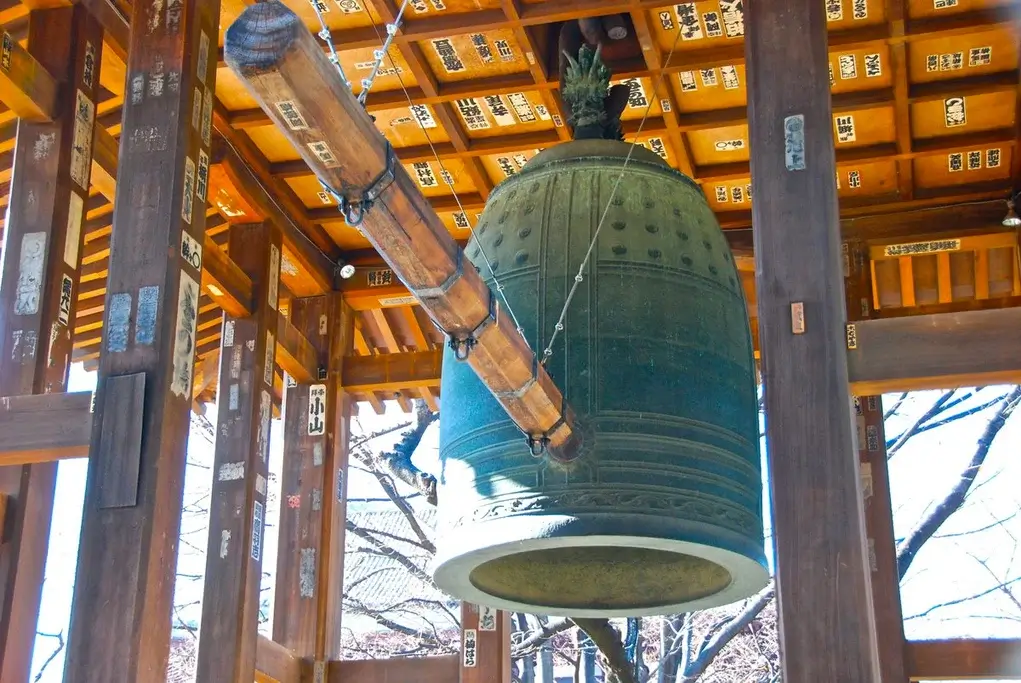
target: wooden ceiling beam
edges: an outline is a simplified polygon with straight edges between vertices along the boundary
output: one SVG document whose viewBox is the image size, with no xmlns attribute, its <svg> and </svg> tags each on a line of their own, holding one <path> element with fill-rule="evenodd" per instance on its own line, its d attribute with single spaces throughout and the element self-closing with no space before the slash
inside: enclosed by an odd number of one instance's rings
<svg viewBox="0 0 1021 683">
<path fill-rule="evenodd" d="M 412 42 L 398 43 L 398 48 L 426 98 L 431 99 L 439 96 L 440 85 L 428 65 L 427 60 L 419 44 Z M 436 119 L 451 140 L 451 144 L 458 153 L 467 153 L 469 143 L 468 135 L 461 124 L 460 118 L 449 102 L 438 102 L 433 107 Z M 476 190 L 482 197 L 487 197 L 493 188 L 493 183 L 482 165 L 477 159 L 469 158 L 464 161 L 464 168 Z M 388 25 L 394 23 L 399 12 L 392 0 L 368 0 L 369 3 Z M 404 104 L 410 104 L 406 94 Z M 438 160 L 443 171 L 443 160 Z"/>
<path fill-rule="evenodd" d="M 928 209 L 953 209 L 957 204 L 998 200 L 1002 218 L 1005 207 L 1003 202 L 1010 190 L 1011 184 L 1009 178 L 963 185 L 929 188 L 916 191 L 914 200 L 903 201 L 896 192 L 883 195 L 865 195 L 843 198 L 840 202 L 840 213 L 842 225 L 846 225 L 846 220 L 866 216 L 886 216 L 891 230 L 896 228 L 899 215 L 904 212 Z M 722 228 L 728 233 L 734 230 L 751 227 L 751 211 L 747 210 L 719 212 L 716 216 Z M 987 230 L 991 226 L 987 223 L 980 227 Z M 846 237 L 855 236 L 845 232 Z M 998 218 L 994 224 L 1000 224 Z"/>
<path fill-rule="evenodd" d="M 230 168 L 242 189 L 251 192 L 252 197 L 246 197 L 280 227 L 287 247 L 297 261 L 296 265 L 306 273 L 314 284 L 315 290 L 306 294 L 323 293 L 332 289 L 334 261 L 329 254 L 336 251 L 335 244 L 318 226 L 300 223 L 304 212 L 298 210 L 302 205 L 288 188 L 275 192 L 270 189 L 271 181 L 268 162 L 249 141 L 243 140 L 231 127 L 228 114 L 221 104 L 214 99 L 213 116 L 213 127 L 234 153 L 230 160 Z M 126 60 L 129 32 L 128 19 L 111 0 L 80 0 L 100 22 L 106 33 L 106 42 L 122 60 Z"/>
<path fill-rule="evenodd" d="M 852 165 L 895 160 L 899 162 L 906 162 L 923 156 L 949 154 L 955 152 L 966 152 L 981 145 L 995 145 L 1005 148 L 1013 148 L 1019 143 L 1012 128 L 995 130 L 929 139 L 920 142 L 905 152 L 900 151 L 898 143 L 884 143 L 873 145 L 839 149 L 836 153 L 836 161 L 838 168 Z M 750 177 L 749 162 L 734 162 L 726 164 L 716 164 L 697 167 L 697 174 L 699 181 L 708 184 L 738 179 L 746 179 Z M 905 197 L 902 192 L 900 199 L 911 200 L 912 192 Z"/>
<path fill-rule="evenodd" d="M 894 97 L 895 141 L 897 155 L 911 154 L 912 142 L 909 93 L 910 87 L 910 78 L 906 44 L 901 40 L 890 45 L 890 57 Z M 902 38 L 906 31 L 906 20 L 908 13 L 906 0 L 886 0 L 887 16 L 887 23 L 891 38 Z M 899 157 L 896 162 L 898 191 L 902 199 L 911 199 L 914 191 L 913 164 L 908 158 Z"/>
<path fill-rule="evenodd" d="M 241 140 L 241 135 L 233 132 L 225 121 L 223 110 L 218 103 L 214 107 L 214 125 L 226 144 L 215 152 L 239 196 L 261 213 L 260 217 L 272 221 L 281 228 L 285 247 L 295 258 L 296 264 L 314 283 L 315 290 L 306 292 L 282 270 L 282 276 L 286 285 L 297 295 L 311 295 L 331 291 L 333 286 L 334 254 L 337 250 L 331 238 L 321 228 L 304 220 L 305 208 L 285 185 L 284 191 L 272 192 L 268 164 L 252 143 Z M 253 164 L 249 161 L 256 158 L 259 163 Z M 259 166 L 258 173 L 253 166 Z"/>
<path fill-rule="evenodd" d="M 528 68 L 534 82 L 540 89 L 540 95 L 554 122 L 555 130 L 560 141 L 567 141 L 572 138 L 566 124 L 567 119 L 565 107 L 558 88 L 548 91 L 544 86 L 554 81 L 559 87 L 559 72 L 554 78 L 549 71 L 548 64 L 534 39 L 531 31 L 525 25 L 518 25 L 521 19 L 521 0 L 500 0 L 505 24 L 510 24 L 516 41 L 523 50 Z"/>
<path fill-rule="evenodd" d="M 664 58 L 657 41 L 650 27 L 647 12 L 641 5 L 640 0 L 633 0 L 629 5 L 629 11 L 643 57 L 652 79 L 653 99 L 659 99 L 667 137 L 674 154 L 679 171 L 692 178 L 696 178 L 697 172 L 684 135 L 680 130 L 677 109 L 677 94 L 675 89 L 676 83 L 669 75 L 662 73 Z"/>
<path fill-rule="evenodd" d="M 368 393 L 380 391 L 390 393 L 406 390 L 424 388 L 438 388 L 442 363 L 442 348 L 432 350 L 393 354 L 382 354 L 371 356 L 349 356 L 344 359 L 344 391 L 355 393 Z"/>
<path fill-rule="evenodd" d="M 92 392 L 76 392 L 4 397 L 0 402 L 0 465 L 27 464 L 77 457 L 84 457 L 88 455 L 92 424 Z"/>
<path fill-rule="evenodd" d="M 0 100 L 19 118 L 34 122 L 49 122 L 55 119 L 59 83 L 31 54 L 8 33 L 4 32 L 1 38 L 4 64 L 0 65 Z"/>
<path fill-rule="evenodd" d="M 856 342 L 848 351 L 848 371 L 854 394 L 860 396 L 920 390 L 1021 383 L 1021 337 L 1016 333 L 1021 327 L 1021 308 L 1001 308 L 995 309 L 866 320 L 853 323 Z"/>
</svg>

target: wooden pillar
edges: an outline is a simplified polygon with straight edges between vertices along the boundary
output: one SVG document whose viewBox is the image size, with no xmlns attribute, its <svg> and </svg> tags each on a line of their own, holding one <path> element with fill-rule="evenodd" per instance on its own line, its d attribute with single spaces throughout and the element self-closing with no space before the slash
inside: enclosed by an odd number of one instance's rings
<svg viewBox="0 0 1021 683">
<path fill-rule="evenodd" d="M 872 603 L 876 625 L 881 683 L 907 683 L 903 621 L 888 469 L 882 396 L 854 397 L 857 441 L 866 532 Z M 872 278 L 867 245 L 856 241 L 844 244 L 844 273 L 846 277 L 847 312 L 849 320 L 854 321 L 871 318 L 874 312 L 872 305 Z M 851 321 L 845 335 L 847 347 L 856 347 L 856 334 Z"/>
<path fill-rule="evenodd" d="M 219 370 L 217 421 L 206 570 L 196 683 L 251 683 L 255 673 L 273 386 L 281 244 L 280 232 L 269 223 L 232 226 L 229 236 L 228 254 L 253 281 L 253 315 L 241 319 L 224 314 Z"/>
<path fill-rule="evenodd" d="M 118 175 L 94 420 L 75 590 L 64 680 L 68 683 L 161 683 L 165 680 L 190 413 L 204 234 L 219 12 L 218 0 L 171 0 L 133 3 Z"/>
<path fill-rule="evenodd" d="M 510 614 L 506 612 L 462 602 L 461 613 L 462 639 L 459 683 L 511 683 L 512 661 L 511 663 Z"/>
<path fill-rule="evenodd" d="M 316 667 L 323 668 L 327 660 L 340 659 L 346 486 L 351 400 L 342 390 L 343 357 L 353 352 L 354 313 L 338 294 L 291 300 L 291 324 L 307 337 L 319 356 L 319 381 L 286 388 L 284 411 L 284 446 L 281 505 L 274 617 L 274 640 L 294 650 L 298 656 L 313 659 Z"/>
<path fill-rule="evenodd" d="M 851 681 L 878 682 L 877 644 L 871 602 L 844 335 L 845 314 L 828 69 L 826 19 L 823 5 L 813 0 L 765 0 L 746 4 L 745 28 L 752 180 L 755 192 L 753 219 L 761 354 L 765 396 L 781 646 L 785 682 Z"/>
<path fill-rule="evenodd" d="M 65 391 L 71 350 L 70 322 L 74 321 L 83 210 L 88 195 L 91 151 L 102 44 L 102 27 L 80 7 L 31 12 L 29 23 L 28 49 L 42 67 L 58 78 L 64 91 L 63 107 L 55 121 L 48 123 L 19 122 L 14 157 L 0 299 L 0 397 Z M 23 683 L 29 679 L 52 512 L 57 462 L 0 468 L 0 497 L 7 497 L 7 521 L 0 529 L 0 682 Z"/>
</svg>

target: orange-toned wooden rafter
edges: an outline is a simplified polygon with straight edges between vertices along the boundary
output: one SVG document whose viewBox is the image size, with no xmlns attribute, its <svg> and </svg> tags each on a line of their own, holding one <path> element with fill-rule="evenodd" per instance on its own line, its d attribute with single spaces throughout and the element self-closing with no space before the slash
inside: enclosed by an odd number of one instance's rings
<svg viewBox="0 0 1021 683">
<path fill-rule="evenodd" d="M 998 233 L 899 243 L 875 244 L 869 248 L 869 255 L 873 287 L 873 306 L 875 310 L 958 303 L 964 308 L 991 298 L 1021 297 L 1021 264 L 1016 233 L 1003 231 Z"/>
</svg>

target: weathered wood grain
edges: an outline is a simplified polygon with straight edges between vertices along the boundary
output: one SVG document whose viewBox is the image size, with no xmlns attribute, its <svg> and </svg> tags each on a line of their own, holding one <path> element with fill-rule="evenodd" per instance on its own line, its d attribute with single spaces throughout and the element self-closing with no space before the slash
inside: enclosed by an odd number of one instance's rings
<svg viewBox="0 0 1021 683">
<path fill-rule="evenodd" d="M 1021 639 L 957 639 L 918 641 L 909 641 L 906 645 L 907 670 L 911 681 L 962 680 L 995 680 L 1010 679 L 1021 680 Z"/>
<path fill-rule="evenodd" d="M 108 379 L 101 414 L 100 438 L 96 450 L 96 504 L 100 509 L 134 507 L 137 503 L 141 454 L 142 424 L 146 375 L 141 373 L 113 376 Z"/>
<path fill-rule="evenodd" d="M 79 457 L 87 457 L 92 424 L 91 405 L 93 392 L 76 392 L 17 396 L 0 398 L 0 466 L 17 465 Z"/>
<path fill-rule="evenodd" d="M 0 100 L 20 118 L 26 121 L 39 122 L 52 122 L 58 115 L 56 110 L 59 81 L 5 30 L 0 35 Z"/>
<path fill-rule="evenodd" d="M 869 564 L 872 605 L 876 625 L 880 678 L 883 683 L 906 683 L 904 630 L 900 594 L 900 578 L 898 572 L 886 446 L 884 413 L 882 395 L 859 396 L 854 397 L 856 434 Z M 859 240 L 844 242 L 845 288 L 848 317 L 852 320 L 868 319 L 875 314 L 872 304 L 872 280 L 868 247 Z"/>
<path fill-rule="evenodd" d="M 99 363 L 92 451 L 102 446 L 101 429 L 110 377 L 145 372 L 145 401 L 137 505 L 129 507 L 101 509 L 99 459 L 90 461 L 65 676 L 66 683 L 162 683 L 165 678 L 190 413 L 201 275 L 201 246 L 204 242 L 207 172 L 212 130 L 211 114 L 219 8 L 217 0 L 176 0 L 169 4 L 135 3 L 131 21 L 126 100 L 121 137 L 109 273 L 104 310 L 104 343 Z"/>
<path fill-rule="evenodd" d="M 196 678 L 197 683 L 251 683 L 255 674 L 268 478 L 274 360 L 276 348 L 281 241 L 279 230 L 270 224 L 233 225 L 230 232 L 228 252 L 253 284 L 254 312 L 250 317 L 225 316 L 221 347 L 217 417 L 204 593 Z"/>
<path fill-rule="evenodd" d="M 11 178 L 11 197 L 5 229 L 0 313 L 0 395 L 13 396 L 65 391 L 72 341 L 68 326 L 75 314 L 74 290 L 78 287 L 81 214 L 75 210 L 88 196 L 88 173 L 103 36 L 97 23 L 82 10 L 68 8 L 33 12 L 29 19 L 27 49 L 30 56 L 68 91 L 67 105 L 53 123 L 20 120 L 13 156 L 16 169 Z M 57 467 L 51 460 L 26 467 L 0 468 L 0 492 L 9 495 L 5 542 L 0 545 L 0 681 L 24 681 L 29 679 L 50 526 Z"/>
<path fill-rule="evenodd" d="M 314 380 L 286 388 L 284 418 L 284 460 L 281 482 L 282 507 L 280 517 L 273 639 L 293 650 L 298 655 L 321 663 L 340 656 L 344 539 L 346 512 L 345 494 L 351 402 L 342 389 L 343 357 L 353 346 L 353 313 L 338 294 L 291 300 L 291 324 L 308 338 L 317 354 L 319 369 Z"/>
<path fill-rule="evenodd" d="M 751 170 L 756 199 L 752 206 L 761 356 L 766 410 L 766 435 L 769 457 L 783 677 L 786 683 L 813 683 L 837 680 L 879 683 L 878 656 L 871 601 L 843 329 L 845 314 L 829 83 L 825 8 L 810 0 L 794 0 L 786 3 L 756 2 L 745 5 L 745 42 Z M 794 333 L 794 308 L 800 304 L 804 313 L 804 333 Z"/>
<path fill-rule="evenodd" d="M 855 393 L 865 395 L 892 392 L 1021 382 L 1021 308 L 1001 308 L 859 321 L 853 323 L 857 348 L 847 350 L 847 365 Z"/>
</svg>

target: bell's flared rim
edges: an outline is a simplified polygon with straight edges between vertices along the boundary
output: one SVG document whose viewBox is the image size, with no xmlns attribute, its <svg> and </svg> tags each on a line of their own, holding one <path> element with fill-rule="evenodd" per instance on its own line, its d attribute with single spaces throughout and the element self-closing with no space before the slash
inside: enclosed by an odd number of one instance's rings
<svg viewBox="0 0 1021 683">
<path fill-rule="evenodd" d="M 475 533 L 457 534 L 442 545 L 433 563 L 433 579 L 437 586 L 447 594 L 463 601 L 509 611 L 569 617 L 619 618 L 664 615 L 712 608 L 731 604 L 754 595 L 768 584 L 769 574 L 763 560 L 721 546 L 688 540 L 621 534 L 600 534 L 531 538 L 527 537 L 529 523 L 522 526 L 520 517 L 515 524 L 519 533 L 512 534 L 516 539 L 512 540 L 504 533 L 510 530 L 502 523 L 499 530 L 485 523 L 475 530 L 486 538 L 473 537 Z M 641 606 L 584 608 L 516 601 L 487 592 L 474 583 L 471 576 L 475 570 L 492 561 L 534 551 L 588 547 L 615 547 L 626 553 L 628 549 L 657 551 L 697 558 L 719 566 L 729 573 L 730 581 L 720 590 L 688 600 Z"/>
</svg>

